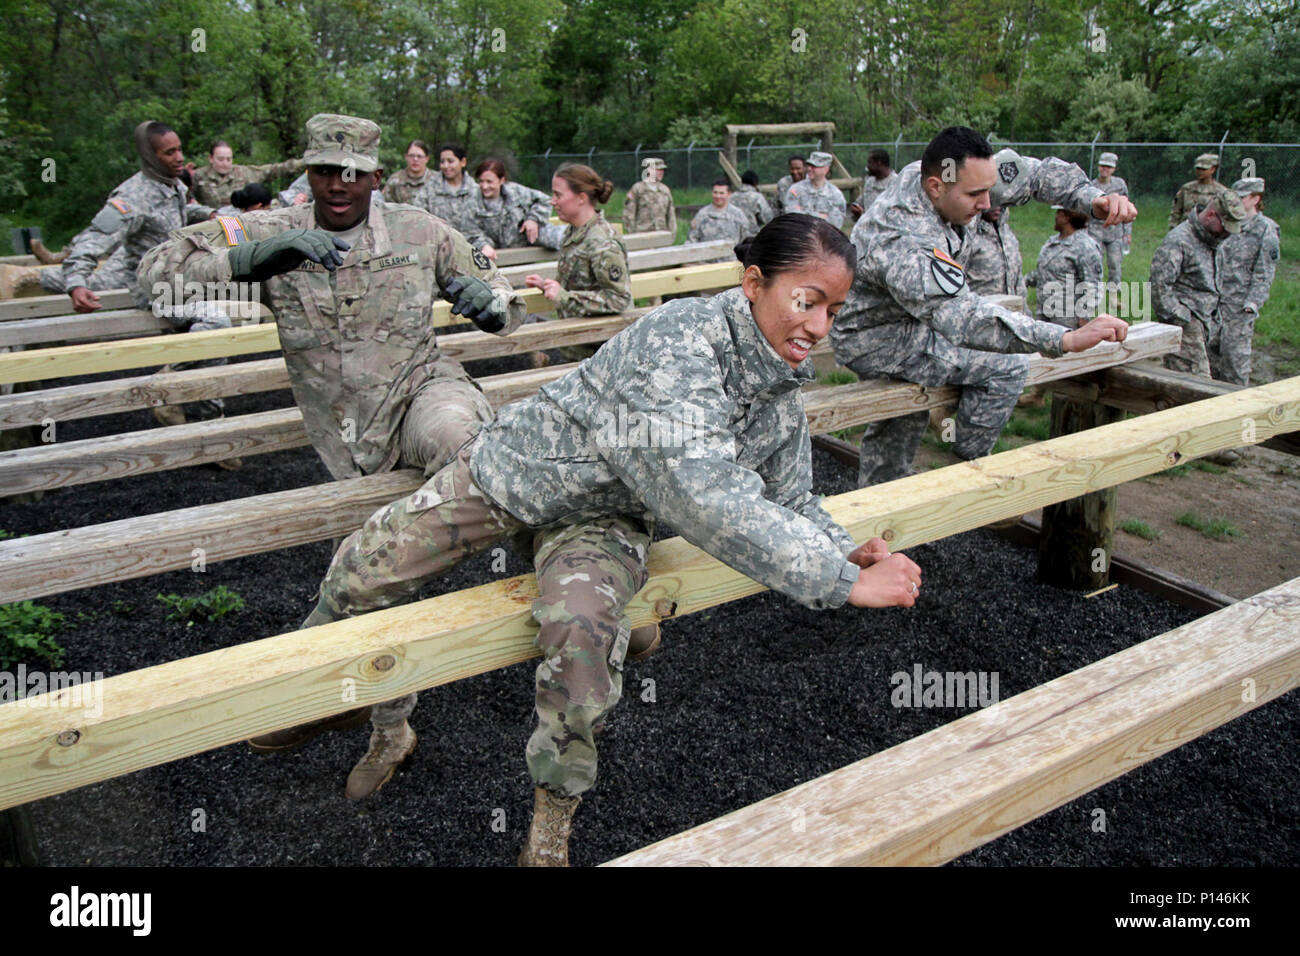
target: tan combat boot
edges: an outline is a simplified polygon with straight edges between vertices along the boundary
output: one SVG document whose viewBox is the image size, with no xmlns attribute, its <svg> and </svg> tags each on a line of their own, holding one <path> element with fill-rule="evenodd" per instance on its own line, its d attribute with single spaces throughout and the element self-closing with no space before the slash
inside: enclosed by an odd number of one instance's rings
<svg viewBox="0 0 1300 956">
<path fill-rule="evenodd" d="M 658 622 L 652 624 L 633 629 L 630 635 L 625 656 L 625 660 L 634 662 L 643 660 L 652 655 L 658 648 L 661 642 L 661 635 Z"/>
<path fill-rule="evenodd" d="M 581 801 L 581 796 L 567 797 L 538 786 L 535 790 L 534 812 L 527 841 L 518 858 L 518 865 L 522 867 L 568 867 L 568 840 L 570 835 L 573 815 Z"/>
<path fill-rule="evenodd" d="M 364 706 L 292 727 L 275 731 L 249 739 L 248 743 L 253 750 L 260 752 L 276 752 L 295 748 L 323 733 L 333 730 L 350 728 L 362 725 L 371 718 L 371 706 Z"/>
<path fill-rule="evenodd" d="M 392 776 L 396 769 L 414 750 L 417 742 L 416 735 L 407 722 L 403 721 L 400 725 L 392 727 L 375 727 L 372 733 L 368 752 L 356 765 L 348 776 L 345 792 L 347 798 L 354 801 L 362 799 L 378 791 Z"/>
<path fill-rule="evenodd" d="M 57 253 L 53 253 L 48 250 L 40 239 L 34 239 L 29 243 L 33 254 L 39 262 L 49 265 L 62 263 L 67 257 L 69 252 L 66 248 Z"/>
</svg>

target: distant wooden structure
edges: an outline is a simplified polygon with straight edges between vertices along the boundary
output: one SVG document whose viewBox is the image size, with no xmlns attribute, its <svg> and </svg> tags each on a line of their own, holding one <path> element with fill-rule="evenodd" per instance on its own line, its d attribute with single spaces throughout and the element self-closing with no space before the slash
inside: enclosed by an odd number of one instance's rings
<svg viewBox="0 0 1300 956">
<path fill-rule="evenodd" d="M 849 201 L 854 201 L 860 196 L 862 179 L 851 174 L 834 153 L 833 144 L 835 126 L 834 122 L 805 122 L 801 123 L 756 124 L 726 124 L 725 152 L 719 152 L 719 161 L 735 189 L 741 186 L 738 156 L 738 139 L 739 135 L 758 136 L 775 136 L 815 134 L 820 136 L 820 150 L 833 154 L 833 171 L 838 175 L 830 181 L 839 188 L 850 190 Z M 766 195 L 775 195 L 776 187 L 775 183 L 760 185 L 759 190 Z"/>
</svg>

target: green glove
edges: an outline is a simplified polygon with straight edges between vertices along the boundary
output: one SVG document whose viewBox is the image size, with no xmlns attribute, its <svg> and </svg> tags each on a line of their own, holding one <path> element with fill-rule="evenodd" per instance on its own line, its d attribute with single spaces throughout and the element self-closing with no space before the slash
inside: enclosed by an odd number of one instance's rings
<svg viewBox="0 0 1300 956">
<path fill-rule="evenodd" d="M 293 229 L 266 239 L 241 243 L 228 249 L 228 260 L 231 267 L 233 280 L 250 281 L 262 281 L 292 270 L 306 260 L 311 260 L 332 271 L 342 264 L 343 258 L 341 254 L 351 248 L 348 243 L 322 230 Z"/>
<path fill-rule="evenodd" d="M 449 283 L 444 291 L 452 303 L 451 308 L 452 313 L 471 319 L 482 331 L 490 333 L 498 332 L 505 327 L 504 316 L 506 307 L 495 295 L 488 283 L 476 276 L 458 276 Z"/>
</svg>

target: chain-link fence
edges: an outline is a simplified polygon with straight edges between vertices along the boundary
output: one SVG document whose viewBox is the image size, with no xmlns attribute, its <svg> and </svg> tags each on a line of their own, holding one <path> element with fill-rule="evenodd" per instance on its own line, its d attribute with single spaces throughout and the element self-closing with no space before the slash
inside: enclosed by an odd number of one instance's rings
<svg viewBox="0 0 1300 956">
<path fill-rule="evenodd" d="M 1259 176 L 1266 180 L 1269 205 L 1300 209 L 1300 144 L 1219 143 L 1215 142 L 1158 143 L 1058 142 L 997 142 L 995 148 L 1007 146 L 1031 156 L 1054 156 L 1077 163 L 1095 177 L 1097 157 L 1103 152 L 1116 152 L 1120 161 L 1115 173 L 1125 179 L 1133 196 L 1172 196 L 1180 185 L 1194 178 L 1193 165 L 1198 154 L 1212 152 L 1222 155 L 1219 179 L 1228 185 L 1245 176 Z M 564 162 L 585 162 L 621 188 L 627 188 L 641 176 L 641 160 L 651 155 L 663 158 L 669 164 L 664 181 L 675 190 L 705 187 L 724 174 L 717 157 L 724 147 L 694 145 L 687 148 L 665 149 L 640 148 L 635 151 L 531 154 L 518 156 L 521 178 L 546 190 L 552 171 Z M 751 142 L 738 146 L 739 170 L 753 169 L 766 184 L 786 174 L 788 157 L 820 148 L 817 141 L 786 146 Z M 880 148 L 888 152 L 896 170 L 920 158 L 926 141 L 897 141 L 835 144 L 834 153 L 853 176 L 863 176 L 869 151 Z"/>
</svg>

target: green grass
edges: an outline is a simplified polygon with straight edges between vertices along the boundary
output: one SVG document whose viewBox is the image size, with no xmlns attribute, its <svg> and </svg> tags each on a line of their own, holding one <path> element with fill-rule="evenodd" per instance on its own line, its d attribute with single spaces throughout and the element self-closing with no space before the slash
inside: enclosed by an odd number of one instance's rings
<svg viewBox="0 0 1300 956">
<path fill-rule="evenodd" d="M 1050 403 L 1046 402 L 1041 406 L 1031 406 L 1017 407 L 1003 434 L 1041 441 L 1049 439 L 1050 429 Z"/>
<path fill-rule="evenodd" d="M 29 600 L 0 606 L 0 670 L 7 670 L 22 662 L 46 661 L 55 668 L 62 665 L 65 651 L 51 636 L 64 624 L 64 615 Z"/>
<path fill-rule="evenodd" d="M 1226 540 L 1232 538 L 1244 538 L 1245 534 L 1230 523 L 1223 519 L 1218 518 L 1206 519 L 1194 512 L 1188 511 L 1176 517 L 1176 524 L 1190 528 L 1213 540 Z"/>
<path fill-rule="evenodd" d="M 170 609 L 165 619 L 172 622 L 185 622 L 187 627 L 192 627 L 196 620 L 215 621 L 227 614 L 239 611 L 245 607 L 245 603 L 239 595 L 224 586 L 220 585 L 196 597 L 184 597 L 174 594 L 158 594 L 156 598 Z"/>
<path fill-rule="evenodd" d="M 852 384 L 859 381 L 858 376 L 851 371 L 842 369 L 835 369 L 828 372 L 819 374 L 817 378 L 817 383 L 828 385 L 839 385 Z"/>
<path fill-rule="evenodd" d="M 1158 539 L 1161 533 L 1150 527 L 1146 522 L 1136 519 L 1128 519 L 1121 522 L 1119 526 L 1122 531 L 1149 541 Z"/>
</svg>

